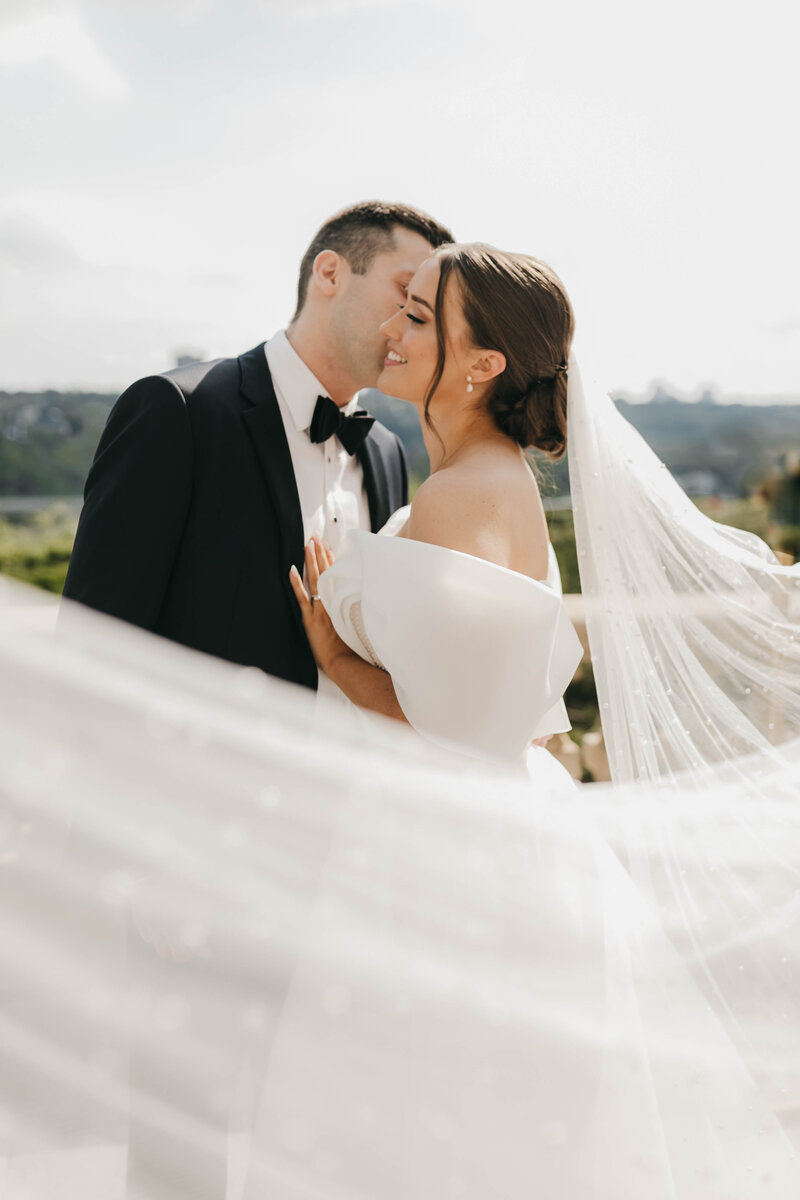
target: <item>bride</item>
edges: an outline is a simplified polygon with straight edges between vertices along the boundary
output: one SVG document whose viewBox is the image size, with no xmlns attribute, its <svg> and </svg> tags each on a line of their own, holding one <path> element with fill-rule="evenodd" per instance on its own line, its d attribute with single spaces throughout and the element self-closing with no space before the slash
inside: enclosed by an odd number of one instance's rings
<svg viewBox="0 0 800 1200">
<path fill-rule="evenodd" d="M 410 724 L 425 738 L 466 755 L 510 760 L 529 753 L 531 770 L 555 780 L 559 770 L 549 754 L 531 752 L 532 743 L 570 727 L 561 697 L 583 655 L 561 602 L 559 577 L 537 483 L 522 453 L 531 445 L 559 457 L 566 448 L 568 362 L 573 333 L 573 313 L 564 288 L 552 270 L 537 260 L 478 245 L 448 245 L 423 264 L 412 279 L 402 311 L 382 325 L 388 348 L 379 387 L 418 408 L 432 472 L 409 508 L 398 511 L 382 532 L 394 539 L 352 531 L 337 564 L 324 544 L 312 539 L 305 548 L 308 592 L 294 567 L 291 578 L 317 665 L 357 706 Z"/>
<path fill-rule="evenodd" d="M 356 706 L 410 723 L 423 738 L 467 756 L 519 761 L 530 744 L 569 727 L 561 697 L 581 657 L 578 642 L 563 609 L 557 568 L 536 483 L 521 453 L 531 445 L 555 456 L 565 451 L 568 413 L 570 479 L 586 621 L 612 779 L 703 784 L 724 772 L 742 775 L 737 763 L 753 753 L 779 763 L 778 745 L 800 735 L 800 572 L 784 566 L 756 536 L 715 523 L 700 513 L 609 399 L 584 387 L 571 350 L 574 317 L 563 287 L 551 269 L 536 259 L 478 244 L 443 246 L 418 269 L 401 312 L 383 325 L 388 350 L 379 384 L 418 409 L 432 469 L 410 508 L 394 515 L 379 537 L 355 531 L 335 564 L 326 548 L 314 540 L 306 548 L 307 591 L 295 570 L 291 581 L 318 665 Z M 528 749 L 531 770 L 553 772 L 552 757 Z"/>
</svg>

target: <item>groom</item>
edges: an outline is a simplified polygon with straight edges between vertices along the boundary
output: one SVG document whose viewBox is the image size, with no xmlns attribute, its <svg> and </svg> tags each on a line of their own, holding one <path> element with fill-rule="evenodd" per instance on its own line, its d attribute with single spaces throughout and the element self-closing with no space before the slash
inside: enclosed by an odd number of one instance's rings
<svg viewBox="0 0 800 1200">
<path fill-rule="evenodd" d="M 379 529 L 393 511 L 407 502 L 407 478 L 402 446 L 392 433 L 357 410 L 356 392 L 376 384 L 386 350 L 379 326 L 403 303 L 410 278 L 436 246 L 454 240 L 448 230 L 422 212 L 402 204 L 363 201 L 336 214 L 316 233 L 300 265 L 297 308 L 288 328 L 239 357 L 195 364 L 136 381 L 120 396 L 109 417 L 91 469 L 63 595 L 189 646 L 315 689 L 318 675 L 288 578 L 293 562 L 302 573 L 304 543 L 315 533 L 335 550 L 350 527 Z"/>
</svg>

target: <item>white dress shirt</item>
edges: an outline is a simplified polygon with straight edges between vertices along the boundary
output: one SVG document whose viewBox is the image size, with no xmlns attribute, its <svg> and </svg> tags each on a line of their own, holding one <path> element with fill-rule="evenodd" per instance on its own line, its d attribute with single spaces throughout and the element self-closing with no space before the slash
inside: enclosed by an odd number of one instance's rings
<svg viewBox="0 0 800 1200">
<path fill-rule="evenodd" d="M 370 518 L 361 465 L 356 457 L 348 454 L 336 435 L 319 444 L 312 443 L 308 434 L 318 396 L 326 393 L 324 388 L 292 347 L 284 331 L 279 331 L 265 344 L 265 353 L 288 441 L 299 496 L 306 543 L 313 534 L 328 545 L 336 556 L 346 532 L 354 528 L 370 529 Z M 358 407 L 357 395 L 341 410 L 348 415 Z"/>
<path fill-rule="evenodd" d="M 289 446 L 299 497 L 306 543 L 314 534 L 328 545 L 335 556 L 346 533 L 355 527 L 370 531 L 370 518 L 361 465 L 356 457 L 348 454 L 336 436 L 317 444 L 310 442 L 309 430 L 318 396 L 327 392 L 290 344 L 285 332 L 281 330 L 265 343 L 265 353 Z M 331 702 L 336 706 L 350 703 L 337 686 L 320 671 L 317 697 L 323 706 Z M 357 395 L 341 410 L 348 415 L 358 407 Z"/>
</svg>

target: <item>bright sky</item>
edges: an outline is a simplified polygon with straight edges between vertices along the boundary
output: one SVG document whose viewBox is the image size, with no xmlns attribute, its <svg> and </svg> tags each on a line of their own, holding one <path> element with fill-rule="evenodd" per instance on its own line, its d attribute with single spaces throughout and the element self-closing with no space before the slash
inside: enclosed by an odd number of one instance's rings
<svg viewBox="0 0 800 1200">
<path fill-rule="evenodd" d="M 800 398 L 800 156 L 797 151 L 800 90 L 792 1 L 676 0 L 658 6 L 638 0 L 483 0 L 0 0 L 0 388 L 119 388 L 137 376 L 169 367 L 182 349 L 213 356 L 244 351 L 283 325 L 293 309 L 297 264 L 316 227 L 342 204 L 370 197 L 407 200 L 439 216 L 463 240 L 479 239 L 542 256 L 562 274 L 578 318 L 577 352 L 609 387 L 640 394 L 658 380 L 690 397 L 709 385 L 730 396 Z"/>
</svg>

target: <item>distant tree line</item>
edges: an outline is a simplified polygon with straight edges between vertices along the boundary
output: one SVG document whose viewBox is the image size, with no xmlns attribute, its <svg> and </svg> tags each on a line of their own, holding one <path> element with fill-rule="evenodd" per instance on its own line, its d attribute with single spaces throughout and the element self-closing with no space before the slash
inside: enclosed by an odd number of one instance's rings
<svg viewBox="0 0 800 1200">
<path fill-rule="evenodd" d="M 658 391 L 649 403 L 635 404 L 617 398 L 617 406 L 691 495 L 744 496 L 786 474 L 793 454 L 800 458 L 800 405 L 750 405 L 683 402 Z M 50 391 L 42 393 L 0 393 L 0 496 L 77 495 L 82 489 L 97 443 L 115 397 L 107 394 Z M 417 484 L 428 475 L 428 464 L 416 411 L 409 405 L 372 390 L 362 396 L 367 407 L 401 438 L 406 448 L 413 483 Z M 555 464 L 535 455 L 545 496 L 568 496 L 569 490 L 566 463 Z"/>
</svg>

